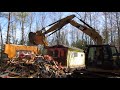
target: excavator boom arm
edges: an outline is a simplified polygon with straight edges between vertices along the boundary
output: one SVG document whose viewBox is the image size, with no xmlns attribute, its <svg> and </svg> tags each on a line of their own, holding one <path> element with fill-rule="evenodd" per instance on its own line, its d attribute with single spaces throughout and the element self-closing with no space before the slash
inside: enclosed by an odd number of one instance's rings
<svg viewBox="0 0 120 90">
<path fill-rule="evenodd" d="M 46 31 L 45 32 L 39 31 L 35 32 L 37 33 L 30 32 L 29 35 L 29 41 L 35 45 L 43 44 L 44 46 L 48 46 L 48 44 L 45 39 L 45 37 L 46 39 L 45 34 L 51 33 L 49 32 L 52 32 L 50 35 L 54 33 L 60 29 L 64 26 L 69 23 L 73 26 L 77 28 L 83 32 L 84 33 L 90 36 L 94 41 L 97 45 L 102 45 L 103 43 L 102 44 L 103 41 L 101 35 L 95 30 L 91 28 L 89 28 L 76 22 L 73 20 L 72 20 L 75 16 L 76 15 L 71 15 L 69 16 L 68 16 L 52 24 L 53 26 Z"/>
<path fill-rule="evenodd" d="M 76 15 L 71 15 L 69 16 L 68 16 L 60 20 L 55 23 L 54 24 L 53 26 L 46 31 L 42 33 L 41 31 L 37 31 L 36 33 L 30 32 L 29 35 L 29 40 L 32 44 L 37 45 L 41 44 L 45 46 L 48 46 L 48 44 L 45 39 L 45 37 L 46 39 L 45 34 L 47 34 L 51 32 L 55 32 L 55 31 L 60 29 L 64 26 L 70 22 L 70 20 L 72 20 L 75 16 Z"/>
<path fill-rule="evenodd" d="M 71 16 L 67 16 L 67 17 L 60 20 L 60 21 L 50 28 L 45 32 L 43 33 L 46 34 L 47 34 L 54 31 L 58 29 L 60 29 L 71 21 L 75 16 L 76 15 L 69 15 Z"/>
<path fill-rule="evenodd" d="M 84 33 L 90 36 L 94 41 L 94 43 L 95 41 L 97 45 L 102 45 L 103 44 L 102 41 L 103 41 L 101 36 L 98 32 L 93 29 L 89 28 L 78 23 L 73 20 L 71 20 L 70 23 L 71 25 L 77 28 L 83 32 Z"/>
</svg>

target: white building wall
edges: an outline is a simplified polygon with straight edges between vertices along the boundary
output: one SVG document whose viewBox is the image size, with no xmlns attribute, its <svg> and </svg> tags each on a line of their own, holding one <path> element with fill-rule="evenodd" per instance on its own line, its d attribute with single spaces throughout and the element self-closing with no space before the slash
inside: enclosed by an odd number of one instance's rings
<svg viewBox="0 0 120 90">
<path fill-rule="evenodd" d="M 85 53 L 83 52 L 69 51 L 68 50 L 67 63 L 67 67 L 71 68 L 84 67 L 85 67 Z"/>
</svg>

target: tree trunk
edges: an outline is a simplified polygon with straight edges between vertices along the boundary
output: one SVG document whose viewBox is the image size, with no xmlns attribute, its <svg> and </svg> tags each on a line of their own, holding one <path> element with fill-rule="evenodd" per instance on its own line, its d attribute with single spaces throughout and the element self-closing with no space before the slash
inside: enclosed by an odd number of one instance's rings
<svg viewBox="0 0 120 90">
<path fill-rule="evenodd" d="M 119 22 L 118 31 L 118 36 L 119 48 L 119 53 L 120 51 L 120 24 Z"/>
<path fill-rule="evenodd" d="M 10 17 L 11 15 L 9 11 L 8 20 L 8 26 L 7 35 L 6 44 L 9 44 L 10 42 L 10 32 L 9 34 L 10 30 Z"/>
<path fill-rule="evenodd" d="M 84 19 L 82 20 L 86 21 L 86 19 L 87 13 L 85 11 Z M 83 41 L 84 42 L 84 38 L 83 40 L 84 36 L 84 32 L 82 35 L 82 43 Z M 86 42 L 87 42 L 87 41 L 86 40 Z M 84 44 L 84 43 L 83 43 L 83 44 Z"/>
<path fill-rule="evenodd" d="M 22 29 L 21 27 L 22 31 L 22 37 L 21 44 L 24 45 L 24 22 L 22 22 Z"/>
<path fill-rule="evenodd" d="M 14 39 L 14 44 L 17 44 L 16 35 L 16 23 L 15 26 L 15 28 L 14 29 L 15 33 L 14 36 L 15 34 Z"/>
<path fill-rule="evenodd" d="M 29 32 L 31 32 L 32 22 L 30 23 Z"/>
<path fill-rule="evenodd" d="M 11 26 L 12 36 L 11 34 L 12 38 L 12 43 L 14 43 L 14 39 L 15 41 L 14 36 L 14 31 L 13 22 Z"/>
<path fill-rule="evenodd" d="M 116 14 L 116 20 L 118 33 L 118 50 L 120 53 L 120 26 L 119 19 L 119 15 L 117 11 Z"/>
<path fill-rule="evenodd" d="M 110 20 L 111 32 L 111 44 L 113 44 L 113 30 L 112 27 L 113 29 L 113 25 L 112 18 L 113 20 L 112 16 L 112 13 L 110 13 Z"/>
<path fill-rule="evenodd" d="M 105 43 L 108 44 L 108 39 L 107 26 L 107 13 L 105 11 Z"/>
<path fill-rule="evenodd" d="M 1 39 L 1 43 L 0 41 L 1 45 L 1 52 L 0 50 L 1 54 L 1 58 L 0 63 L 1 63 L 2 58 L 3 54 L 3 50 L 2 52 L 3 48 L 3 44 L 2 33 L 1 26 L 0 24 L 0 29 Z M 0 64 L 0 65 L 1 65 L 2 64 Z"/>
</svg>

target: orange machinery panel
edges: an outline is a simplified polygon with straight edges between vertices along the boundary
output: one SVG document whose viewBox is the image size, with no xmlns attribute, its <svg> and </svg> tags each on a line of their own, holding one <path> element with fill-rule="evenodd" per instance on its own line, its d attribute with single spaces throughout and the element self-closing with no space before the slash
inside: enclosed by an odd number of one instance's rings
<svg viewBox="0 0 120 90">
<path fill-rule="evenodd" d="M 16 56 L 16 51 L 20 50 L 24 50 L 34 52 L 32 53 L 38 54 L 38 47 L 36 46 L 29 46 L 21 45 L 9 44 L 5 44 L 5 49 L 4 53 L 6 53 L 10 59 L 11 58 L 12 58 Z"/>
</svg>

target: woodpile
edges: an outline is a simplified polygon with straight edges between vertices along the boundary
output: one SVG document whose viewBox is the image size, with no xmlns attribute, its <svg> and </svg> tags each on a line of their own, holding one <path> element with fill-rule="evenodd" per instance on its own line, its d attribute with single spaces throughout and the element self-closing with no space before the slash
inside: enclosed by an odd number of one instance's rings
<svg viewBox="0 0 120 90">
<path fill-rule="evenodd" d="M 52 59 L 53 58 L 47 55 L 46 57 L 46 55 L 44 56 L 28 55 L 21 55 L 17 58 L 14 58 L 10 60 L 5 60 L 2 62 L 3 64 L 1 68 L 0 69 L 0 77 L 3 78 L 65 78 L 66 76 L 66 69 L 59 64 L 55 61 Z"/>
</svg>

